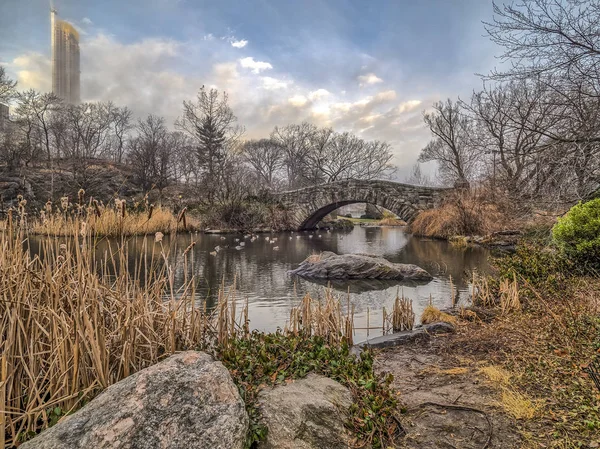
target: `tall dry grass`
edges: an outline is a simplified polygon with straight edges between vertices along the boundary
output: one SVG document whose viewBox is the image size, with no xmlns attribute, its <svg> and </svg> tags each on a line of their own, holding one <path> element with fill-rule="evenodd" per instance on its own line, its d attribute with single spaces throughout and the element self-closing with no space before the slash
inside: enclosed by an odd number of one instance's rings
<svg viewBox="0 0 600 449">
<path fill-rule="evenodd" d="M 216 311 L 207 311 L 196 306 L 195 279 L 189 279 L 178 291 L 173 288 L 174 267 L 170 266 L 159 235 L 156 241 L 147 239 L 149 257 L 144 257 L 132 263 L 125 249 L 119 248 L 105 254 L 103 260 L 95 260 L 92 254 L 90 237 L 63 243 L 47 239 L 39 255 L 31 255 L 23 234 L 9 227 L 0 237 L 0 426 L 0 447 L 11 447 L 48 426 L 58 416 L 76 409 L 108 386 L 139 370 L 155 363 L 176 351 L 226 343 L 232 336 L 247 333 L 247 310 L 236 316 L 234 291 L 222 289 Z"/>
<path fill-rule="evenodd" d="M 410 299 L 405 297 L 403 291 L 401 297 L 398 290 L 393 304 L 392 313 L 389 315 L 384 307 L 383 312 L 383 335 L 390 331 L 395 332 L 408 331 L 414 329 L 415 319 L 415 315 L 413 309 L 413 301 Z"/>
<path fill-rule="evenodd" d="M 354 307 L 347 298 L 347 305 L 345 315 L 342 310 L 342 301 L 340 297 L 334 294 L 331 288 L 325 289 L 325 296 L 323 301 L 313 299 L 310 294 L 306 294 L 303 298 L 299 306 L 291 309 L 289 322 L 286 331 L 295 335 L 302 334 L 322 337 L 331 344 L 337 345 L 342 343 L 353 344 L 354 322 Z"/>
<path fill-rule="evenodd" d="M 415 235 L 438 238 L 448 238 L 459 235 L 485 235 L 505 229 L 510 226 L 511 220 L 506 211 L 507 209 L 502 201 L 496 197 L 494 202 L 490 201 L 485 191 L 469 190 L 455 192 L 449 195 L 439 207 L 420 212 L 410 225 L 410 231 Z"/>
<path fill-rule="evenodd" d="M 206 311 L 206 303 L 199 301 L 195 290 L 198 280 L 187 276 L 181 287 L 175 289 L 175 274 L 180 268 L 169 263 L 170 248 L 162 246 L 163 233 L 145 239 L 138 258 L 131 257 L 125 244 L 115 244 L 102 255 L 97 254 L 93 244 L 96 237 L 87 233 L 65 240 L 45 239 L 37 255 L 30 251 L 23 228 L 6 221 L 0 236 L 0 430 L 0 448 L 15 446 L 52 424 L 61 416 L 77 409 L 110 385 L 180 350 L 227 348 L 233 339 L 249 337 L 248 303 L 237 299 L 235 283 L 228 290 L 221 284 L 217 307 Z M 340 299 L 327 289 L 324 303 L 315 301 L 308 294 L 292 314 L 288 331 L 309 336 L 322 336 L 333 344 L 352 343 L 353 327 L 353 308 L 348 304 L 348 314 L 343 314 Z M 188 253 L 195 243 L 191 241 L 183 256 L 183 272 L 188 274 Z"/>
<path fill-rule="evenodd" d="M 80 190 L 77 203 L 71 203 L 67 197 L 62 197 L 58 205 L 54 205 L 49 200 L 38 214 L 20 207 L 17 211 L 19 226 L 34 234 L 53 236 L 71 236 L 83 234 L 92 235 L 98 237 L 116 237 L 154 234 L 159 231 L 165 234 L 180 231 L 197 229 L 198 222 L 190 218 L 184 209 L 176 216 L 169 210 L 158 206 L 150 205 L 144 200 L 128 206 L 126 201 L 117 198 L 112 203 L 104 205 L 93 199 L 85 200 L 85 192 Z"/>
</svg>

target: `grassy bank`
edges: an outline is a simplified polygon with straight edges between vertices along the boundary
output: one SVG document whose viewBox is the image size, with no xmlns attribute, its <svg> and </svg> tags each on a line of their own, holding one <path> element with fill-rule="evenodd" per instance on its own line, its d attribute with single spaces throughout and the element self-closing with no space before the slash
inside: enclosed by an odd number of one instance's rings
<svg viewBox="0 0 600 449">
<path fill-rule="evenodd" d="M 471 324 L 462 327 L 458 338 L 452 341 L 448 350 L 473 358 L 480 363 L 482 373 L 498 392 L 498 404 L 516 420 L 526 448 L 571 448 L 594 447 L 600 442 L 600 395 L 585 369 L 589 364 L 598 359 L 600 351 L 600 280 L 596 274 L 564 258 L 558 250 L 547 243 L 524 241 L 515 254 L 498 260 L 496 276 L 478 283 L 477 303 L 481 306 L 495 310 L 496 318 L 487 323 L 470 316 Z"/>
<path fill-rule="evenodd" d="M 27 250 L 27 236 L 13 223 L 4 223 L 5 231 L 0 234 L 0 425 L 0 447 L 14 447 L 81 407 L 108 386 L 181 350 L 198 349 L 207 351 L 223 361 L 240 390 L 251 418 L 248 447 L 266 435 L 254 402 L 261 388 L 304 376 L 312 371 L 330 376 L 348 387 L 355 397 L 347 426 L 358 444 L 371 444 L 375 447 L 387 447 L 401 434 L 397 416 L 398 406 L 395 393 L 389 387 L 390 379 L 374 375 L 371 355 L 367 352 L 359 358 L 349 355 L 353 325 L 352 314 L 343 314 L 339 297 L 328 294 L 322 303 L 307 296 L 291 314 L 289 325 L 277 334 L 250 333 L 247 306 L 235 296 L 235 288 L 220 289 L 218 304 L 212 311 L 198 305 L 195 288 L 199 281 L 192 276 L 178 289 L 173 288 L 173 273 L 179 269 L 168 259 L 169 249 L 163 246 L 161 233 L 145 241 L 147 258 L 132 259 L 122 246 L 114 246 L 96 260 L 92 245 L 97 237 L 84 234 L 62 243 L 50 238 L 45 241 L 39 255 L 34 256 Z M 187 265 L 187 250 L 180 264 Z"/>
</svg>

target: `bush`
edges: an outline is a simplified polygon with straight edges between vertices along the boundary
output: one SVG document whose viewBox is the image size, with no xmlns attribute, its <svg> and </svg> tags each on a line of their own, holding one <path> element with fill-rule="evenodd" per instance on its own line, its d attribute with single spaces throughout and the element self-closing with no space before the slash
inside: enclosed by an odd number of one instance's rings
<svg viewBox="0 0 600 449">
<path fill-rule="evenodd" d="M 594 270 L 600 269 L 600 197 L 591 201 L 584 203 L 580 203 L 571 208 L 567 214 L 558 220 L 552 231 L 554 241 L 567 257 L 585 266 Z"/>
</svg>

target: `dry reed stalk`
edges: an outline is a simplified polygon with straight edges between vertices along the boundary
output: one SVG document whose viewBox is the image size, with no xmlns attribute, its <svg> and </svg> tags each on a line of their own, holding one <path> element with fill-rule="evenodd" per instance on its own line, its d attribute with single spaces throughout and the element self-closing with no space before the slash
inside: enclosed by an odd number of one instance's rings
<svg viewBox="0 0 600 449">
<path fill-rule="evenodd" d="M 452 277 L 453 276 L 449 275 L 449 281 L 451 292 L 451 300 L 452 308 L 455 308 L 456 306 L 456 295 L 454 286 L 453 282 Z"/>
<path fill-rule="evenodd" d="M 195 279 L 174 292 L 169 274 L 175 271 L 158 254 L 149 261 L 140 260 L 131 268 L 126 248 L 109 249 L 102 257 L 93 254 L 91 242 L 80 246 L 81 238 L 63 243 L 46 239 L 39 254 L 34 256 L 22 243 L 25 239 L 20 230 L 11 239 L 8 233 L 0 234 L 0 350 L 1 357 L 0 382 L 0 421 L 2 428 L 3 447 L 12 447 L 25 435 L 38 432 L 48 426 L 51 418 L 49 411 L 57 407 L 65 413 L 75 409 L 106 387 L 176 351 L 227 343 L 242 329 L 248 329 L 247 309 L 242 312 L 245 322 L 241 325 L 235 322 L 235 289 L 220 293 L 220 301 L 216 311 L 199 310 L 196 306 Z M 223 315 L 227 321 L 225 327 L 217 324 Z M 149 245 L 162 245 L 158 242 Z"/>
<path fill-rule="evenodd" d="M 354 307 L 348 302 L 348 309 L 345 315 L 342 312 L 341 299 L 334 295 L 331 289 L 327 288 L 325 291 L 325 296 L 324 301 L 318 301 L 313 299 L 310 294 L 306 294 L 298 307 L 294 307 L 290 312 L 290 320 L 286 327 L 286 331 L 294 335 L 319 336 L 324 338 L 331 344 L 340 344 L 344 342 L 350 345 L 353 344 L 354 322 Z"/>
<path fill-rule="evenodd" d="M 521 309 L 521 302 L 519 296 L 519 290 L 518 283 L 516 279 L 516 275 L 513 274 L 513 280 L 504 279 L 500 284 L 499 290 L 500 294 L 500 305 L 502 314 L 506 314 L 511 312 L 520 311 Z"/>
<path fill-rule="evenodd" d="M 402 291 L 402 297 L 397 293 L 394 303 L 392 314 L 392 328 L 393 332 L 399 332 L 413 329 L 415 321 L 415 315 L 413 309 L 413 301 L 404 297 L 404 293 Z"/>
<path fill-rule="evenodd" d="M 484 307 L 491 307 L 495 304 L 495 300 L 490 288 L 489 283 L 487 277 L 478 275 L 476 272 L 473 272 L 471 292 L 471 300 L 474 305 L 478 305 Z"/>
</svg>

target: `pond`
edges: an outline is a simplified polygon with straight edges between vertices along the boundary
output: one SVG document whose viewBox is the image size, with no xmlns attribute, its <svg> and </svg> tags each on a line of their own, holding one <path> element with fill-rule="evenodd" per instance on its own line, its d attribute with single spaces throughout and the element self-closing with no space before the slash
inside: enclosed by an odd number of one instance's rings
<svg viewBox="0 0 600 449">
<path fill-rule="evenodd" d="M 226 287 L 235 282 L 239 301 L 248 301 L 251 328 L 269 332 L 285 327 L 291 308 L 298 305 L 304 294 L 308 292 L 315 298 L 323 298 L 328 283 L 316 283 L 287 274 L 309 255 L 323 251 L 331 251 L 339 254 L 366 253 L 381 256 L 392 262 L 415 264 L 427 270 L 435 277 L 427 283 L 388 281 L 346 281 L 333 284 L 334 292 L 346 300 L 348 289 L 351 303 L 355 306 L 354 324 L 359 328 L 367 328 L 367 314 L 371 330 L 357 329 L 354 342 L 381 335 L 382 311 L 384 307 L 390 312 L 397 292 L 413 300 L 413 308 L 417 319 L 430 300 L 438 308 L 450 307 L 453 293 L 457 302 L 465 304 L 470 300 L 469 272 L 486 272 L 489 268 L 489 251 L 478 247 L 457 249 L 445 241 L 414 237 L 399 227 L 378 227 L 356 226 L 351 230 L 320 230 L 290 233 L 270 233 L 258 234 L 256 239 L 246 238 L 240 234 L 186 234 L 173 237 L 165 236 L 162 244 L 171 251 L 170 259 L 176 268 L 175 285 L 181 285 L 186 277 L 194 273 L 199 280 L 198 297 L 210 307 L 216 303 L 219 286 L 223 281 Z M 131 238 L 128 243 L 130 261 L 141 255 L 145 237 L 150 248 L 154 243 L 153 236 Z M 188 254 L 187 269 L 183 263 L 183 253 L 192 241 L 197 242 Z M 102 252 L 109 246 L 102 241 L 97 249 Z M 221 249 L 214 254 L 217 246 Z M 240 242 L 245 243 L 240 250 Z"/>
</svg>

